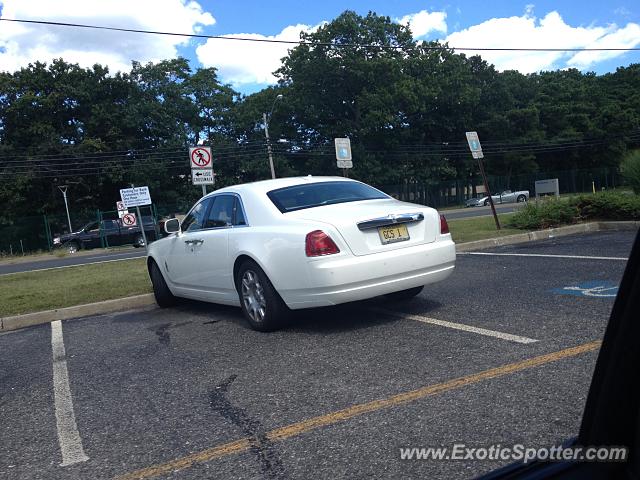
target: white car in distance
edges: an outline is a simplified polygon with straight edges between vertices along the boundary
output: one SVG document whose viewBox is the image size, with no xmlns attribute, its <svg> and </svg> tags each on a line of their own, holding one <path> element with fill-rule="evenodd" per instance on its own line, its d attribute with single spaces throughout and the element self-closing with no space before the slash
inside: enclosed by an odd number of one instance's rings
<svg viewBox="0 0 640 480">
<path fill-rule="evenodd" d="M 429 207 L 399 201 L 364 183 L 340 177 L 308 177 L 269 180 L 223 188 L 202 197 L 180 223 L 177 219 L 167 220 L 164 230 L 171 235 L 150 244 L 147 259 L 148 269 L 157 302 L 161 307 L 172 306 L 179 297 L 241 307 L 252 328 L 269 332 L 281 326 L 290 310 L 328 306 L 386 295 L 398 298 L 410 298 L 420 293 L 424 285 L 445 279 L 453 272 L 456 258 L 455 248 L 445 218 Z"/>
</svg>

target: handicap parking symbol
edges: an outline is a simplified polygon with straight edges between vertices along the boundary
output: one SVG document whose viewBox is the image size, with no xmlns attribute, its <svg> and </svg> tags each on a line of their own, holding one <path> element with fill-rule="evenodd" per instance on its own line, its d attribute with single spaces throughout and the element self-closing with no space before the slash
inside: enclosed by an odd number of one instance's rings
<svg viewBox="0 0 640 480">
<path fill-rule="evenodd" d="M 618 292 L 618 285 L 608 281 L 590 281 L 566 286 L 562 288 L 553 289 L 552 292 L 557 294 L 570 295 L 584 297 L 609 298 L 615 298 Z"/>
</svg>

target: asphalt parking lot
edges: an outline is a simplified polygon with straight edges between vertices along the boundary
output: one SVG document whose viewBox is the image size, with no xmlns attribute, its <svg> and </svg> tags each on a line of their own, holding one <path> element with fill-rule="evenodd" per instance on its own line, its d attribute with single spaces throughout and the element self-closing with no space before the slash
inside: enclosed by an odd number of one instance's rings
<svg viewBox="0 0 640 480">
<path fill-rule="evenodd" d="M 298 312 L 289 328 L 268 335 L 249 330 L 238 309 L 192 302 L 168 310 L 150 309 L 43 325 L 0 335 L 0 479 L 49 478 L 224 478 L 259 479 L 363 478 L 469 478 L 498 467 L 506 462 L 400 460 L 399 447 L 512 445 L 545 446 L 562 442 L 577 432 L 597 352 L 635 234 L 631 232 L 599 232 L 458 255 L 456 272 L 447 281 L 429 286 L 413 301 L 392 303 L 383 299 L 326 309 Z"/>
</svg>

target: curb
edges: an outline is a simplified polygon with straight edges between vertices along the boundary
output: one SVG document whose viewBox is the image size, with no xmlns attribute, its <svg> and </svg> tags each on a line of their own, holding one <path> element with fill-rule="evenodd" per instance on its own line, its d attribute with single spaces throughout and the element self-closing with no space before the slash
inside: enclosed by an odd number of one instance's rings
<svg viewBox="0 0 640 480">
<path fill-rule="evenodd" d="M 0 333 L 30 326 L 61 320 L 98 315 L 140 308 L 155 305 L 155 299 L 153 293 L 134 296 L 88 304 L 13 316 L 0 318 Z M 610 222 L 593 222 L 507 236 L 456 244 L 456 252 L 464 252 L 478 250 L 499 246 L 517 244 L 575 234 L 602 231 L 631 231 L 640 229 L 640 221 L 614 221 Z"/>
<path fill-rule="evenodd" d="M 35 325 L 74 318 L 91 316 L 129 310 L 144 307 L 155 304 L 155 299 L 153 294 L 144 294 L 140 295 L 75 306 L 26 314 L 0 318 L 0 332 L 8 331 Z"/>
</svg>

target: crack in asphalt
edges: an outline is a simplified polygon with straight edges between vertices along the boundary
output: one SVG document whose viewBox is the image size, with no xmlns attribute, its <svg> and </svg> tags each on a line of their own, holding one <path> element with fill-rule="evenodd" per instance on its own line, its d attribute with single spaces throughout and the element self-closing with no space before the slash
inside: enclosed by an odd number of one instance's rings
<svg viewBox="0 0 640 480">
<path fill-rule="evenodd" d="M 231 385 L 238 376 L 234 374 L 227 378 L 210 391 L 209 399 L 212 410 L 239 427 L 249 439 L 251 446 L 248 450 L 256 457 L 260 464 L 260 471 L 266 478 L 281 480 L 286 478 L 286 473 L 280 457 L 272 441 L 267 438 L 267 430 L 257 419 L 253 418 L 242 408 L 233 405 L 226 395 Z"/>
<path fill-rule="evenodd" d="M 192 321 L 188 321 L 177 324 L 168 323 L 159 325 L 155 330 L 155 333 L 158 337 L 159 342 L 165 346 L 169 345 L 170 341 L 170 334 L 168 330 L 189 324 Z"/>
</svg>

